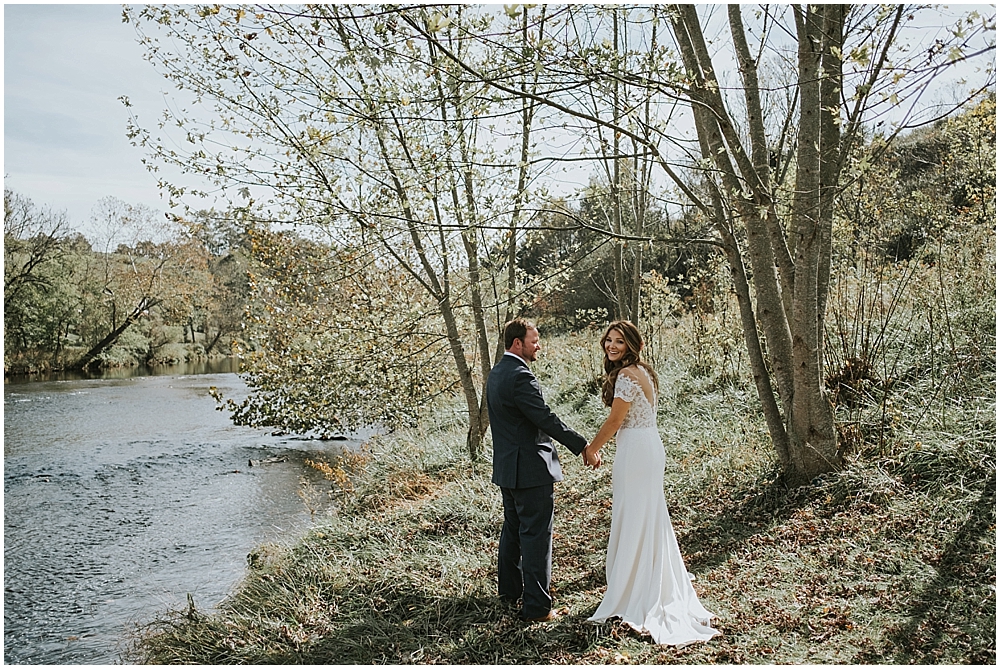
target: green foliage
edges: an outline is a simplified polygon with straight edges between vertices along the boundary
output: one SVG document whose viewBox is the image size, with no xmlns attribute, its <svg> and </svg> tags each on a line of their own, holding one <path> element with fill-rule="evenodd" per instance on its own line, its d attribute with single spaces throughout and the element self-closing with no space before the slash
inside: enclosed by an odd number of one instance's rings
<svg viewBox="0 0 1000 669">
<path fill-rule="evenodd" d="M 995 96 L 991 94 L 966 107 L 963 111 L 930 127 L 919 129 L 889 144 L 878 135 L 857 150 L 847 175 L 845 192 L 841 200 L 841 216 L 835 236 L 834 264 L 856 263 L 854 254 L 876 249 L 889 262 L 919 257 L 933 261 L 932 250 L 921 252 L 920 247 L 928 242 L 932 244 L 950 229 L 989 227 L 995 220 L 995 174 L 996 167 Z"/>
<path fill-rule="evenodd" d="M 240 330 L 246 293 L 245 263 L 240 262 L 240 249 L 227 247 L 225 257 L 210 255 L 205 242 L 178 229 L 165 229 L 154 212 L 107 197 L 94 215 L 104 226 L 101 241 L 92 243 L 79 234 L 67 234 L 63 215 L 54 214 L 9 190 L 5 192 L 5 275 L 4 338 L 5 372 L 23 373 L 72 366 L 89 350 L 98 356 L 95 364 L 111 366 L 177 362 L 205 354 L 208 343 L 218 352 Z M 135 321 L 108 349 L 94 352 L 93 347 L 130 318 Z M 197 328 L 196 342 L 185 333 Z"/>
<path fill-rule="evenodd" d="M 842 449 L 881 449 L 899 428 L 901 403 L 922 405 L 921 417 L 954 386 L 987 370 L 995 370 L 995 184 L 985 182 L 984 174 L 995 174 L 995 100 L 991 95 L 954 117 L 902 139 L 899 147 L 888 149 L 876 138 L 864 150 L 889 156 L 845 192 L 834 240 L 834 278 L 827 318 L 827 383 L 837 407 Z"/>
<path fill-rule="evenodd" d="M 520 6 L 485 8 L 460 5 L 372 7 L 333 4 L 286 10 L 255 6 L 155 7 L 127 8 L 124 18 L 135 23 L 149 60 L 180 89 L 191 90 L 213 121 L 176 104 L 156 131 L 130 123 L 130 138 L 151 153 L 150 168 L 169 163 L 218 187 L 223 196 L 267 211 L 272 220 L 294 221 L 341 248 L 377 249 L 380 263 L 419 282 L 446 326 L 432 331 L 447 338 L 467 406 L 473 458 L 482 429 L 480 392 L 502 321 L 529 308 L 561 329 L 580 327 L 604 316 L 625 315 L 640 321 L 644 272 L 662 297 L 662 278 L 671 279 L 680 298 L 703 315 L 711 313 L 720 278 L 704 247 L 640 246 L 640 239 L 608 241 L 607 232 L 652 236 L 668 222 L 649 202 L 665 193 L 652 174 L 668 179 L 703 215 L 681 217 L 681 243 L 714 226 L 709 245 L 723 242 L 740 277 L 749 235 L 755 263 L 775 261 L 782 272 L 780 290 L 768 267 L 750 268 L 757 294 L 744 295 L 746 338 L 759 377 L 771 362 L 782 402 L 799 404 L 795 417 L 819 417 L 822 426 L 783 425 L 773 396 L 765 402 L 776 445 L 824 455 L 806 469 L 817 472 L 837 459 L 829 411 L 819 386 L 821 359 L 793 365 L 790 338 L 806 341 L 805 351 L 817 353 L 826 289 L 828 205 L 817 197 L 834 191 L 842 163 L 834 146 L 851 146 L 862 122 L 914 101 L 903 122 L 921 111 L 915 103 L 932 79 L 996 30 L 989 17 L 967 15 L 949 36 L 924 49 L 901 39 L 918 8 L 855 6 L 823 10 L 834 29 L 802 37 L 802 49 L 823 48 L 821 71 L 805 58 L 800 82 L 789 81 L 784 40 L 796 33 L 794 8 L 764 8 L 746 25 L 736 12 L 732 34 L 760 34 L 758 65 L 780 70 L 779 81 L 751 82 L 749 55 L 741 59 L 747 97 L 733 93 L 734 71 L 715 82 L 707 53 L 700 55 L 702 10 L 678 7 Z M 610 185 L 583 203 L 576 218 L 592 225 L 576 232 L 534 230 L 515 265 L 513 256 L 524 236 L 523 212 L 548 198 L 543 166 L 580 160 Z M 801 165 L 802 183 L 791 184 L 788 149 L 797 146 L 796 160 L 818 161 L 815 139 L 800 133 L 822 127 L 825 162 L 822 190 L 811 185 L 812 166 Z M 821 244 L 809 246 L 796 270 L 788 242 L 814 218 L 804 212 L 819 206 Z M 710 112 L 701 123 L 705 149 L 669 125 L 692 126 L 684 100 Z M 792 287 L 796 276 L 821 276 L 814 300 Z M 199 190 L 164 182 L 172 201 Z M 699 325 L 702 341 L 731 333 L 713 331 L 708 318 Z M 230 229 L 202 228 L 205 239 L 224 240 Z M 750 331 L 756 317 L 768 341 L 762 357 L 759 333 Z M 768 231 L 746 234 L 765 213 Z M 784 311 L 793 307 L 810 314 L 794 320 Z M 767 168 L 769 150 L 785 165 Z M 697 50 L 680 37 L 699 36 Z M 260 386 L 277 388 L 276 374 Z M 701 346 L 704 372 L 712 366 Z M 749 102 L 764 97 L 764 110 Z M 204 319 L 198 307 L 190 319 Z"/>
<path fill-rule="evenodd" d="M 484 242 L 493 271 L 502 266 L 506 237 L 457 217 L 473 213 L 442 196 L 438 180 L 456 175 L 443 157 L 456 148 L 458 124 L 431 123 L 442 99 L 428 83 L 455 64 L 426 57 L 404 22 L 409 17 L 459 51 L 485 29 L 454 8 L 384 10 L 339 24 L 331 8 L 317 8 L 325 20 L 231 7 L 189 10 L 149 7 L 140 13 L 160 24 L 173 24 L 193 59 L 157 50 L 166 69 L 191 66 L 178 83 L 214 93 L 223 124 L 263 143 L 222 147 L 180 118 L 196 149 L 185 157 L 158 144 L 162 157 L 220 181 L 273 188 L 276 207 L 338 239 L 322 243 L 287 233 L 257 233 L 245 357 L 251 397 L 234 408 L 237 421 L 328 434 L 372 422 L 405 427 L 369 443 L 373 457 L 341 504 L 340 515 L 279 556 L 257 556 L 243 588 L 210 617 L 192 609 L 152 625 L 136 656 L 151 662 L 244 663 L 925 663 L 995 663 L 995 101 L 991 96 L 963 114 L 890 144 L 873 136 L 846 161 L 833 236 L 832 289 L 825 321 L 827 386 L 836 405 L 844 467 L 790 491 L 783 486 L 740 345 L 743 334 L 718 255 L 692 255 L 647 256 L 643 292 L 647 349 L 660 374 L 660 426 L 668 456 L 666 487 L 679 541 L 707 606 L 720 614 L 721 639 L 686 649 L 659 649 L 620 625 L 586 625 L 601 595 L 603 555 L 610 517 L 610 464 L 594 473 L 567 457 L 556 522 L 556 596 L 570 614 L 552 626 L 523 625 L 493 599 L 499 500 L 486 468 L 464 461 L 465 421 L 446 393 L 419 419 L 417 404 L 454 383 L 439 363 L 445 342 L 430 291 L 417 290 L 420 260 L 434 270 L 454 267 L 469 239 Z M 597 232 L 565 223 L 573 216 L 607 230 L 607 206 L 596 199 L 575 211 L 545 215 L 520 250 L 531 304 L 557 328 L 588 328 L 544 343 L 536 371 L 550 400 L 573 427 L 593 433 L 606 414 L 597 397 L 600 321 L 609 316 L 607 250 Z M 885 80 L 866 83 L 878 59 L 880 30 L 900 8 L 855 6 L 845 57 L 851 76 L 843 94 L 857 112 L 874 89 L 884 99 L 868 109 L 873 115 L 924 89 L 910 77 L 930 77 L 937 67 L 911 68 L 894 54 Z M 639 54 L 601 41 L 595 31 L 563 51 L 542 39 L 530 49 L 554 59 L 577 48 L 575 65 L 593 80 Z M 487 117 L 500 97 L 466 71 L 448 92 Z M 563 68 L 532 68 L 523 50 L 516 57 L 520 70 L 477 53 L 468 60 L 503 79 L 535 70 L 563 88 Z M 483 221 L 501 221 L 506 191 L 496 187 L 478 201 Z M 606 20 L 616 8 L 567 8 L 559 29 L 580 17 Z M 382 259 L 342 230 L 353 227 L 386 246 Z M 673 78 L 681 76 L 663 49 L 649 64 Z M 349 48 L 335 30 L 356 20 L 358 48 Z M 679 220 L 681 237 L 695 237 L 701 218 Z M 955 45 L 941 41 L 926 53 L 932 64 Z M 454 272 L 454 295 L 467 296 L 468 277 Z M 410 241 L 435 242 L 430 261 Z M 512 23 L 529 17 L 513 6 L 504 12 Z M 412 197 L 413 209 L 401 213 L 398 192 Z"/>
<path fill-rule="evenodd" d="M 145 361 L 149 358 L 150 340 L 139 328 L 131 328 L 122 333 L 115 345 L 103 352 L 100 359 L 103 367 L 119 367 L 134 366 L 137 361 Z"/>
<path fill-rule="evenodd" d="M 174 364 L 188 360 L 189 348 L 185 343 L 187 327 L 180 325 L 171 325 L 160 323 L 152 323 L 148 329 L 148 358 L 152 364 Z M 195 352 L 200 347 L 195 346 Z"/>
<path fill-rule="evenodd" d="M 837 404 L 845 466 L 793 490 L 785 488 L 737 342 L 741 333 L 717 264 L 695 282 L 689 311 L 670 283 L 649 279 L 646 338 L 660 378 L 659 424 L 667 455 L 665 486 L 675 532 L 701 599 L 718 617 L 719 639 L 685 648 L 660 648 L 618 622 L 595 626 L 585 622 L 603 595 L 603 556 L 610 524 L 612 447 L 601 470 L 588 470 L 575 458 L 563 458 L 566 479 L 557 489 L 553 591 L 567 614 L 554 624 L 526 625 L 495 599 L 495 559 L 501 504 L 487 471 L 463 460 L 464 423 L 445 397 L 416 425 L 370 441 L 372 460 L 352 481 L 354 493 L 342 499 L 338 517 L 316 527 L 294 547 L 257 559 L 243 586 L 213 614 L 171 612 L 145 629 L 130 657 L 151 662 L 237 663 L 660 664 L 995 664 L 996 616 L 995 228 L 992 222 L 996 194 L 983 185 L 969 204 L 947 197 L 967 172 L 947 172 L 956 163 L 994 169 L 967 156 L 989 156 L 991 119 L 990 101 L 938 127 L 950 147 L 938 164 L 907 172 L 909 181 L 898 181 L 897 163 L 882 161 L 892 174 L 845 194 L 835 234 L 835 267 L 827 327 L 828 382 Z M 560 337 L 545 336 L 535 371 L 560 416 L 585 434 L 594 432 L 607 414 L 598 399 L 600 322 Z M 883 243 L 908 224 L 923 221 L 929 234 L 905 259 Z M 966 141 L 974 128 L 984 128 L 979 145 Z M 933 132 L 907 141 L 942 143 Z"/>
<path fill-rule="evenodd" d="M 436 332 L 435 310 L 412 280 L 390 267 L 382 266 L 361 248 L 333 249 L 290 232 L 253 232 L 253 259 L 250 282 L 251 289 L 241 373 L 251 391 L 244 401 L 225 400 L 236 424 L 276 427 L 298 433 L 338 434 L 373 425 L 389 429 L 413 421 L 422 402 L 453 381 L 439 361 L 444 343 Z"/>
<path fill-rule="evenodd" d="M 528 313 L 562 331 L 570 331 L 586 327 L 597 316 L 604 314 L 602 320 L 609 320 L 617 310 L 614 282 L 615 245 L 608 235 L 611 203 L 608 193 L 593 184 L 575 209 L 562 202 L 550 207 L 536 217 L 536 228 L 529 231 L 518 251 L 518 266 L 536 287 Z M 644 232 L 655 241 L 648 243 L 630 241 L 624 243 L 623 255 L 626 267 L 633 267 L 636 253 L 641 250 L 640 305 L 648 305 L 647 284 L 656 284 L 655 290 L 662 290 L 666 282 L 682 304 L 694 309 L 695 293 L 705 289 L 704 280 L 709 277 L 710 247 L 694 241 L 706 235 L 702 221 L 694 212 L 688 211 L 673 219 L 666 211 L 651 209 L 644 214 Z M 635 228 L 631 210 L 626 210 L 622 225 L 627 229 Z M 623 279 L 627 290 L 632 291 L 634 278 L 629 272 Z M 641 323 L 646 321 L 653 315 L 641 308 Z"/>
<path fill-rule="evenodd" d="M 67 326 L 77 304 L 76 258 L 72 256 L 77 240 L 71 239 L 66 228 L 65 216 L 36 206 L 33 202 L 5 188 L 4 197 L 4 324 L 5 354 L 8 359 L 35 349 L 59 350 L 66 344 Z"/>
</svg>

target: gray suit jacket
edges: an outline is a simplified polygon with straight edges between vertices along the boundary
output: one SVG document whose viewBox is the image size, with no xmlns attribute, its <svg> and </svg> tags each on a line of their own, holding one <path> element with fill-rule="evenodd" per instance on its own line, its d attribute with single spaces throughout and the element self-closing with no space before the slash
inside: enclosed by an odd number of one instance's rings
<svg viewBox="0 0 1000 669">
<path fill-rule="evenodd" d="M 562 480 L 562 472 L 553 439 L 557 440 L 577 455 L 581 454 L 588 442 L 584 437 L 564 424 L 545 403 L 538 381 L 523 360 L 505 354 L 489 374 L 486 390 L 490 422 L 493 438 L 493 483 L 506 488 L 525 488 L 538 486 Z"/>
</svg>

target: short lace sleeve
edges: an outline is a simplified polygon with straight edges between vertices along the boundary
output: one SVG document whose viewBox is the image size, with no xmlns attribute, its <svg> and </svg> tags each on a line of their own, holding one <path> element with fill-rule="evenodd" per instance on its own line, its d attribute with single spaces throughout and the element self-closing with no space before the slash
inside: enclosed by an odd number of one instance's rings
<svg viewBox="0 0 1000 669">
<path fill-rule="evenodd" d="M 643 394 L 640 384 L 636 381 L 623 374 L 619 373 L 615 386 L 614 397 L 619 398 L 631 403 L 635 401 L 638 396 Z"/>
<path fill-rule="evenodd" d="M 656 428 L 656 421 L 655 408 L 651 406 L 643 391 L 642 387 L 638 381 L 620 373 L 616 380 L 614 397 L 622 399 L 631 404 L 620 429 L 645 428 Z"/>
</svg>

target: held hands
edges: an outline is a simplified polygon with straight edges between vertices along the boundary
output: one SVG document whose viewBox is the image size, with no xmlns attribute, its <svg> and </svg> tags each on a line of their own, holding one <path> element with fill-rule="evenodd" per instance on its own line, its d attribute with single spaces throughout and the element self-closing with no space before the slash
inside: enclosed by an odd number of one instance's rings
<svg viewBox="0 0 1000 669">
<path fill-rule="evenodd" d="M 596 470 L 601 465 L 602 461 L 599 451 L 599 448 L 592 447 L 592 444 L 588 444 L 583 451 L 583 458 L 586 465 Z"/>
</svg>

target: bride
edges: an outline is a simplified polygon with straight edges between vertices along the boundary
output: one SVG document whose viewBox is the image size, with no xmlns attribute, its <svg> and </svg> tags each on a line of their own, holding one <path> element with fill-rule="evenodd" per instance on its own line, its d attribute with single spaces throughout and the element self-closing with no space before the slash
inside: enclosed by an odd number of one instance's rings
<svg viewBox="0 0 1000 669">
<path fill-rule="evenodd" d="M 681 645 L 709 639 L 719 633 L 709 625 L 713 615 L 699 602 L 679 550 L 665 502 L 663 487 L 665 460 L 663 445 L 657 429 L 656 414 L 658 382 L 655 371 L 638 357 L 644 343 L 638 330 L 629 320 L 612 322 L 602 339 L 606 375 L 602 391 L 603 403 L 611 408 L 610 415 L 585 452 L 586 462 L 600 462 L 599 449 L 615 435 L 617 447 L 612 473 L 613 489 L 612 520 L 606 562 L 607 590 L 598 610 L 588 619 L 597 623 L 617 616 L 638 631 L 648 633 L 657 644 Z"/>
</svg>

